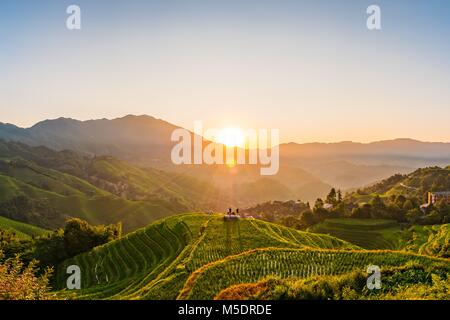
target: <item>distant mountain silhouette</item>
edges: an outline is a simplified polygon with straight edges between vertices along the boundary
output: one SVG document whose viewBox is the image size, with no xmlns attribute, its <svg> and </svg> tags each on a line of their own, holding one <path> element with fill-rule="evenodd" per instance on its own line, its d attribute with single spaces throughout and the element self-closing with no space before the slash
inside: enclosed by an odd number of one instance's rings
<svg viewBox="0 0 450 320">
<path fill-rule="evenodd" d="M 56 150 L 68 149 L 93 155 L 111 155 L 135 162 L 169 161 L 171 144 L 170 140 L 171 132 L 178 127 L 164 121 L 147 115 L 138 116 L 128 115 L 124 117 L 110 120 L 105 119 L 82 121 L 66 118 L 42 121 L 29 128 L 24 129 L 10 124 L 0 124 L 0 138 L 7 140 L 19 141 L 32 146 L 43 145 Z"/>
<path fill-rule="evenodd" d="M 326 159 L 327 161 L 334 160 L 345 160 L 360 164 L 373 165 L 394 165 L 416 167 L 431 165 L 444 165 L 448 164 L 450 157 L 450 143 L 432 142 L 424 142 L 411 139 L 395 139 L 368 143 L 343 142 L 333 143 L 307 143 L 303 144 L 291 143 L 285 144 L 281 146 L 283 157 L 287 159 L 298 160 L 298 159 L 309 160 Z"/>
<path fill-rule="evenodd" d="M 21 128 L 11 124 L 0 123 L 0 139 L 18 141 L 34 146 L 43 145 L 56 150 L 68 149 L 92 155 L 111 155 L 138 165 L 173 169 L 170 160 L 170 152 L 174 143 L 170 141 L 171 134 L 177 126 L 160 119 L 145 115 L 138 116 L 128 115 L 124 117 L 110 120 L 104 119 L 82 121 L 66 118 L 42 121 L 29 128 Z M 411 172 L 416 168 L 436 165 L 445 166 L 450 165 L 450 143 L 423 142 L 410 139 L 396 139 L 369 143 L 359 143 L 347 141 L 335 143 L 288 143 L 280 145 L 280 162 L 282 166 L 303 169 L 327 183 L 317 189 L 323 190 L 326 184 L 346 189 L 368 185 L 394 174 Z M 195 175 L 206 176 L 195 168 Z M 304 179 L 306 174 L 300 174 Z M 282 184 L 289 184 L 288 180 Z"/>
<path fill-rule="evenodd" d="M 334 143 L 310 143 L 300 144 L 294 143 L 282 144 L 279 149 L 283 164 L 300 167 L 306 170 L 332 185 L 347 189 L 368 185 L 381 179 L 397 173 L 406 174 L 417 168 L 431 166 L 439 166 L 444 167 L 450 164 L 450 143 L 430 142 L 424 142 L 411 139 L 396 139 L 369 143 L 342 142 Z"/>
</svg>

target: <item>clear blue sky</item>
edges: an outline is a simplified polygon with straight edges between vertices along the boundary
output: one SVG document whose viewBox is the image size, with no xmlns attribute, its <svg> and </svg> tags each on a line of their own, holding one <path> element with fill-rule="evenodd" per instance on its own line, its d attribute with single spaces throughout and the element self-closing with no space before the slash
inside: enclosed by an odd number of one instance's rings
<svg viewBox="0 0 450 320">
<path fill-rule="evenodd" d="M 328 1 L 240 0 L 205 1 L 185 0 L 174 1 L 32 0 L 1 0 L 0 5 L 0 121 L 29 126 L 40 120 L 62 116 L 80 119 L 112 118 L 130 114 L 148 114 L 191 129 L 194 120 L 203 120 L 206 126 L 236 126 L 256 128 L 280 128 L 282 141 L 368 141 L 404 137 L 433 141 L 450 141 L 450 0 L 413 0 L 377 1 L 355 0 Z M 65 28 L 66 7 L 71 4 L 80 5 L 82 12 L 82 31 L 70 31 Z M 382 15 L 382 31 L 369 31 L 366 27 L 366 7 L 371 4 L 379 4 Z"/>
</svg>

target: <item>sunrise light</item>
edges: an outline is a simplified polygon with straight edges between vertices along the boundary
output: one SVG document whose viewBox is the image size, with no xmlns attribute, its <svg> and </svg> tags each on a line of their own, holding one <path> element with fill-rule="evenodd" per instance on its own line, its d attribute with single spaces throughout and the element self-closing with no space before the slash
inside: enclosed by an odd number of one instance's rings
<svg viewBox="0 0 450 320">
<path fill-rule="evenodd" d="M 242 130 L 242 129 L 235 127 L 226 127 L 220 131 L 217 137 L 217 142 L 218 142 L 227 146 L 228 147 L 245 147 L 245 136 Z"/>
</svg>

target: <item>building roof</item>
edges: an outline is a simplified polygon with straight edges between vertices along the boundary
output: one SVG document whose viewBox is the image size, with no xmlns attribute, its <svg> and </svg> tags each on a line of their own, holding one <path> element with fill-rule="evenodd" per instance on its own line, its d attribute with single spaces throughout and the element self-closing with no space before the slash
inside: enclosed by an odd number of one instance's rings
<svg viewBox="0 0 450 320">
<path fill-rule="evenodd" d="M 437 192 L 429 192 L 433 195 L 444 196 L 450 196 L 450 191 L 441 191 Z"/>
</svg>

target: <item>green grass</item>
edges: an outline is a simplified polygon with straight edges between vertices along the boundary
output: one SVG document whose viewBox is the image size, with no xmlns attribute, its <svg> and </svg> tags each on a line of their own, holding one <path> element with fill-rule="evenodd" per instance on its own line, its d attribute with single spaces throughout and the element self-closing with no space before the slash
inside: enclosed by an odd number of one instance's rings
<svg viewBox="0 0 450 320">
<path fill-rule="evenodd" d="M 66 219 L 70 217 L 78 217 L 86 220 L 92 224 L 107 224 L 122 221 L 125 232 L 135 230 L 162 217 L 182 211 L 185 207 L 177 202 L 156 198 L 149 200 L 130 200 L 116 195 L 101 189 L 77 177 L 51 169 L 45 168 L 21 159 L 1 159 L 0 164 L 0 214 L 11 216 L 15 219 L 19 220 L 48 229 L 55 229 L 64 225 Z M 27 203 L 17 204 L 18 197 L 26 197 Z"/>
<path fill-rule="evenodd" d="M 275 276 L 269 276 L 257 282 L 233 285 L 221 291 L 214 299 L 227 300 L 310 300 L 387 300 L 450 300 L 450 278 L 446 275 L 450 274 L 450 264 L 434 263 L 430 267 L 413 261 L 399 267 L 383 266 L 381 277 L 381 288 L 376 290 L 369 290 L 366 285 L 368 275 L 367 270 L 356 268 L 350 272 L 337 275 L 322 275 L 299 278 L 294 277 L 282 278 Z"/>
<path fill-rule="evenodd" d="M 391 194 L 390 191 L 385 194 L 372 193 L 368 194 L 360 194 L 354 193 L 351 195 L 354 202 L 360 205 L 368 203 L 372 203 L 370 202 L 377 197 L 379 197 L 384 200 L 388 198 Z"/>
<path fill-rule="evenodd" d="M 233 255 L 257 248 L 273 247 L 280 248 L 331 248 L 352 249 L 357 248 L 341 240 L 325 235 L 318 235 L 291 229 L 273 224 L 252 219 L 242 219 L 238 221 L 224 221 L 222 215 L 186 214 L 171 217 L 158 221 L 123 238 L 98 247 L 91 251 L 64 262 L 58 269 L 57 276 L 58 288 L 65 288 L 65 270 L 68 265 L 74 264 L 79 265 L 82 271 L 82 290 L 76 293 L 78 299 L 175 299 L 179 294 L 185 282 L 193 272 L 206 265 Z"/>
<path fill-rule="evenodd" d="M 2 202 L 10 199 L 14 197 L 15 196 L 20 194 L 20 189 L 15 180 L 15 179 L 5 176 L 4 176 L 0 174 L 0 202 Z"/>
<path fill-rule="evenodd" d="M 404 233 L 401 238 L 401 247 L 405 250 L 427 255 L 449 258 L 450 256 L 450 224 L 446 224 L 442 225 L 422 226 L 413 226 L 406 231 Z"/>
<path fill-rule="evenodd" d="M 19 238 L 26 239 L 32 237 L 44 235 L 50 231 L 31 225 L 16 221 L 5 218 L 0 216 L 0 229 L 9 231 L 15 233 Z"/>
<path fill-rule="evenodd" d="M 380 266 L 381 270 L 388 267 L 404 265 L 413 262 L 425 266 L 437 266 L 450 267 L 450 262 L 447 260 L 428 257 L 412 254 L 389 251 L 358 251 L 295 249 L 275 248 L 265 248 L 263 249 L 253 250 L 217 261 L 198 270 L 187 280 L 179 298 L 199 300 L 206 299 L 212 299 L 223 290 L 231 286 L 239 284 L 257 282 L 269 276 L 275 276 L 282 279 L 297 278 L 306 278 L 314 276 L 343 274 L 355 270 L 364 270 L 370 265 Z"/>
<path fill-rule="evenodd" d="M 337 218 L 335 219 L 327 219 L 323 222 L 311 227 L 310 230 L 317 233 L 328 234 L 359 246 L 366 249 L 395 249 L 399 248 L 399 242 L 401 231 L 399 224 L 395 220 L 372 219 L 361 219 Z"/>
<path fill-rule="evenodd" d="M 245 219 L 225 221 L 220 214 L 209 215 L 192 213 L 165 218 L 157 221 L 122 238 L 98 247 L 87 253 L 82 254 L 66 261 L 58 267 L 56 277 L 58 293 L 62 298 L 84 299 L 211 299 L 224 289 L 234 285 L 257 282 L 269 276 L 275 276 L 281 279 L 299 279 L 317 276 L 342 274 L 355 270 L 364 270 L 369 265 L 373 264 L 385 268 L 405 265 L 412 263 L 428 267 L 444 266 L 448 269 L 450 261 L 411 253 L 397 251 L 363 250 L 359 247 L 331 236 L 299 231 L 278 225 L 254 219 Z M 348 227 L 363 226 L 367 233 L 397 227 L 391 220 L 376 220 L 370 221 L 344 220 L 333 221 L 338 225 Z M 64 291 L 66 276 L 65 271 L 68 265 L 79 265 L 82 273 L 82 290 Z"/>
</svg>

